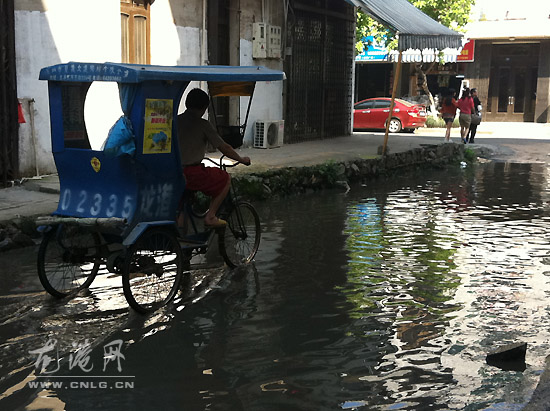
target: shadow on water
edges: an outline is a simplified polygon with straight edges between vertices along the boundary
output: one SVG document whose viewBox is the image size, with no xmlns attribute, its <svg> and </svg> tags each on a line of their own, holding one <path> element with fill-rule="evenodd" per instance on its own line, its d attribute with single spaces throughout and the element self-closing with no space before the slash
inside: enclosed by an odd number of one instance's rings
<svg viewBox="0 0 550 411">
<path fill-rule="evenodd" d="M 548 308 L 550 249 L 547 240 L 550 231 L 548 170 L 540 164 L 485 163 L 471 168 L 424 172 L 354 186 L 347 195 L 335 190 L 257 204 L 264 224 L 261 247 L 255 264 L 238 271 L 222 270 L 193 274 L 193 293 L 179 297 L 174 304 L 145 318 L 128 311 L 118 279 L 106 276 L 85 295 L 68 302 L 54 302 L 43 294 L 32 268 L 24 266 L 27 256 L 12 256 L 14 272 L 21 273 L 6 280 L 0 299 L 0 318 L 2 371 L 0 408 L 43 409 L 80 409 L 83 404 L 96 409 L 250 410 L 309 410 L 360 409 L 440 410 L 520 409 L 528 400 L 542 370 L 550 339 Z M 119 389 L 104 388 L 29 387 L 28 381 L 37 379 L 34 367 L 36 356 L 28 354 L 53 336 L 64 346 L 62 366 L 68 381 L 85 381 L 89 375 L 78 366 L 68 370 L 73 343 L 89 339 L 95 375 L 129 383 Z M 529 343 L 525 370 L 505 370 L 485 364 L 485 355 L 498 345 L 520 340 Z M 120 372 L 113 363 L 103 363 L 103 349 L 113 341 L 122 341 Z"/>
</svg>

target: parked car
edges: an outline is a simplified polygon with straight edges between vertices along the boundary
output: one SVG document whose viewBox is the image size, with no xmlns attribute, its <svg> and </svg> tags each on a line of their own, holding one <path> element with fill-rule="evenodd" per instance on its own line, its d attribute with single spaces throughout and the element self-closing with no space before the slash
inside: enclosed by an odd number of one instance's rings
<svg viewBox="0 0 550 411">
<path fill-rule="evenodd" d="M 391 101 L 391 98 L 371 98 L 355 103 L 354 108 L 354 130 L 359 129 L 381 129 L 385 130 Z M 426 109 L 424 105 L 411 103 L 400 99 L 395 99 L 395 105 L 392 118 L 389 127 L 389 132 L 396 133 L 402 130 L 409 131 L 414 131 L 415 128 L 423 127 L 426 121 Z"/>
</svg>

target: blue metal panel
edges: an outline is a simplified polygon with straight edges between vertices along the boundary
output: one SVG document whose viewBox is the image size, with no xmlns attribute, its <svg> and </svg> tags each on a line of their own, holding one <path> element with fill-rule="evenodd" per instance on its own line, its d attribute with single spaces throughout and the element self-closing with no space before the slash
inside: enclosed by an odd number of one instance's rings
<svg viewBox="0 0 550 411">
<path fill-rule="evenodd" d="M 177 207 L 185 186 L 179 153 L 177 137 L 177 112 L 183 93 L 191 80 L 210 81 L 266 81 L 283 80 L 284 72 L 258 67 L 208 66 L 204 67 L 163 67 L 108 63 L 103 64 L 71 62 L 41 69 L 40 79 L 49 80 L 50 108 L 53 152 L 60 180 L 60 200 L 56 215 L 76 217 L 115 217 L 126 218 L 129 223 L 122 236 L 126 236 L 131 232 L 134 239 L 152 222 L 163 224 L 175 223 Z M 136 150 L 134 156 L 124 155 L 117 157 L 104 152 L 83 148 L 84 143 L 88 143 L 83 114 L 84 99 L 89 86 L 94 81 L 112 81 L 136 84 L 134 100 L 130 111 L 125 113 L 131 120 L 135 136 Z"/>
<path fill-rule="evenodd" d="M 367 36 L 363 38 L 363 43 L 367 44 L 364 50 L 361 54 L 356 55 L 355 61 L 388 61 L 389 52 L 385 45 L 385 42 L 381 44 L 376 43 L 374 36 Z"/>
<path fill-rule="evenodd" d="M 136 212 L 138 193 L 138 168 L 131 157 L 109 157 L 100 151 L 73 149 L 66 149 L 54 155 L 59 175 L 60 185 L 60 197 L 58 208 L 54 214 L 65 216 L 80 217 L 116 217 L 125 218 L 131 221 Z"/>
<path fill-rule="evenodd" d="M 184 182 L 177 140 L 177 111 L 181 97 L 188 83 L 176 82 L 172 83 L 156 81 L 149 81 L 144 83 L 137 93 L 130 117 L 133 124 L 136 137 L 136 146 L 135 163 L 140 165 L 138 179 L 139 187 L 136 212 L 134 221 L 170 220 L 175 221 L 177 207 L 184 188 Z M 169 152 L 155 153 L 148 153 L 144 142 L 145 114 L 146 99 L 168 99 L 172 101 L 173 113 L 171 137 L 171 146 Z"/>
<path fill-rule="evenodd" d="M 61 92 L 61 88 L 58 83 L 48 82 L 49 90 L 50 117 L 51 131 L 52 153 L 56 153 L 61 151 L 64 149 L 63 132 L 62 105 Z"/>
<path fill-rule="evenodd" d="M 109 63 L 100 64 L 100 63 L 70 62 L 41 69 L 39 79 L 53 81 L 76 82 L 111 81 L 122 83 L 136 83 L 151 80 L 192 81 L 273 81 L 285 79 L 282 71 L 268 69 L 261 66 L 161 66 Z"/>
<path fill-rule="evenodd" d="M 177 141 L 177 107 L 188 82 L 171 82 L 147 81 L 139 87 L 130 115 L 136 138 L 136 152 L 134 157 L 127 156 L 113 157 L 100 151 L 64 148 L 61 102 L 58 89 L 63 86 L 51 86 L 51 90 L 52 141 L 55 147 L 54 156 L 60 180 L 60 202 L 55 214 L 64 216 L 85 217 L 119 217 L 129 219 L 129 230 L 140 221 L 167 220 L 175 221 L 178 203 L 184 188 L 184 182 Z M 157 99 L 170 100 L 174 109 L 172 115 L 171 148 L 162 153 L 145 153 L 144 141 L 145 103 L 147 99 Z"/>
</svg>

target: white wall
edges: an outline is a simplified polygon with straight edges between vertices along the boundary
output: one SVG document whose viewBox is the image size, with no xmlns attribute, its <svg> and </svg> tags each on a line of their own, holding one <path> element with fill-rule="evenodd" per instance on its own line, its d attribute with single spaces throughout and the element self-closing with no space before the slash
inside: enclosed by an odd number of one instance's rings
<svg viewBox="0 0 550 411">
<path fill-rule="evenodd" d="M 283 91 L 283 81 L 274 81 L 272 82 L 257 82 L 255 89 L 244 140 L 244 146 L 252 146 L 253 142 L 253 132 L 255 120 L 283 120 L 283 101 L 282 97 Z M 240 45 L 240 58 L 242 66 L 260 65 L 270 63 L 279 67 L 269 67 L 280 70 L 283 63 L 279 60 L 256 60 L 252 58 L 252 41 L 241 38 Z M 240 97 L 240 124 L 244 122 L 249 101 L 249 97 Z"/>
<path fill-rule="evenodd" d="M 542 0 L 525 0 L 521 1 L 513 0 L 476 0 L 475 4 L 472 6 L 471 17 L 474 21 L 481 19 L 494 20 L 504 20 L 507 16 L 511 19 L 525 18 L 530 19 L 548 19 L 550 12 L 550 2 Z"/>
<path fill-rule="evenodd" d="M 151 64 L 172 66 L 175 65 L 200 65 L 200 53 L 201 29 L 197 27 L 184 27 L 176 25 L 170 4 L 167 0 L 157 0 L 151 7 Z"/>
<path fill-rule="evenodd" d="M 202 29 L 198 27 L 184 27 L 176 25 L 172 10 L 170 4 L 167 0 L 157 0 L 151 8 L 151 64 L 171 66 L 179 65 L 186 66 L 196 66 L 200 65 L 201 56 L 200 56 L 202 33 Z M 184 104 L 185 98 L 185 94 L 180 103 L 178 112 L 182 112 L 186 109 Z M 199 86 L 198 82 L 193 82 L 187 90 Z"/>
<path fill-rule="evenodd" d="M 38 80 L 40 69 L 47 66 L 71 61 L 92 62 L 120 62 L 121 50 L 120 33 L 120 2 L 111 0 L 96 0 L 92 7 L 83 7 L 83 0 L 42 0 L 40 11 L 30 11 L 29 3 L 19 9 L 16 1 L 15 23 L 16 63 L 18 95 L 19 99 L 34 99 L 36 146 L 39 174 L 55 173 L 56 169 L 51 152 L 50 124 L 47 82 Z M 201 65 L 202 17 L 202 0 L 192 0 L 180 3 L 176 1 L 156 0 L 151 7 L 151 65 Z M 99 149 L 116 119 L 122 114 L 116 84 L 95 82 L 89 91 L 85 107 L 85 118 L 92 148 Z M 245 145 L 251 145 L 254 120 L 282 120 L 282 81 L 257 85 L 245 139 Z M 30 123 L 20 126 L 20 170 L 23 176 L 35 175 L 35 160 Z M 279 70 L 283 63 L 277 60 L 259 61 L 252 59 L 251 27 L 246 23 L 241 26 L 240 55 L 240 65 L 268 65 Z M 247 110 L 248 98 L 241 98 L 240 110 L 242 123 Z M 198 26 L 194 27 L 177 25 L 175 21 Z M 258 6 L 260 0 L 249 0 Z M 25 118 L 29 121 L 29 113 L 25 111 Z M 194 82 L 189 88 L 198 87 Z M 170 7 L 181 7 L 175 11 Z M 185 109 L 182 103 L 180 111 Z"/>
<path fill-rule="evenodd" d="M 109 0 L 96 0 L 93 7 L 82 7 L 82 2 L 71 0 L 44 0 L 46 12 L 21 10 L 15 10 L 15 30 L 17 85 L 19 98 L 35 99 L 35 118 L 36 148 L 39 173 L 44 174 L 52 173 L 56 171 L 51 152 L 51 146 L 47 82 L 38 80 L 40 69 L 47 66 L 72 61 L 98 62 L 113 61 L 120 61 L 120 4 Z M 20 169 L 23 175 L 34 174 L 35 169 L 30 124 L 20 128 Z M 107 109 L 108 104 L 112 104 L 115 109 L 121 105 L 115 100 L 113 104 L 111 98 L 102 98 L 100 90 L 96 99 L 102 102 L 101 107 Z M 87 123 L 90 134 L 95 134 L 105 128 L 91 119 Z M 28 122 L 29 113 L 24 114 Z"/>
</svg>

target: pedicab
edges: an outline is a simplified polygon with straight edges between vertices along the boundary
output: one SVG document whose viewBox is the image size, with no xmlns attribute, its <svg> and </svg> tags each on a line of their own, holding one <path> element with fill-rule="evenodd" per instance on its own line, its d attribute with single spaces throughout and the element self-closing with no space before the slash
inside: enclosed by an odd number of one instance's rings
<svg viewBox="0 0 550 411">
<path fill-rule="evenodd" d="M 52 215 L 37 220 L 43 239 L 39 248 L 37 266 L 40 281 L 48 293 L 59 298 L 73 295 L 89 287 L 100 270 L 121 275 L 124 294 L 130 306 L 142 314 L 152 311 L 174 299 L 191 253 L 204 251 L 213 234 L 200 232 L 182 238 L 176 223 L 178 208 L 185 186 L 179 152 L 177 133 L 178 106 L 191 81 L 207 82 L 213 96 L 249 95 L 251 102 L 256 82 L 282 80 L 285 73 L 261 67 L 203 66 L 197 67 L 136 65 L 132 64 L 71 62 L 42 68 L 39 79 L 48 81 L 52 150 L 59 177 L 60 193 L 58 208 Z M 111 129 L 101 150 L 92 150 L 84 119 L 84 103 L 91 84 L 96 81 L 117 82 L 123 115 Z M 259 243 L 259 220 L 254 210 L 251 214 L 253 223 L 252 233 L 246 233 L 239 201 L 231 197 L 226 217 L 235 222 L 218 233 L 221 253 L 229 266 L 251 262 Z M 245 126 L 224 126 L 229 132 L 233 147 L 237 131 L 241 144 Z M 237 244 L 251 236 L 252 248 L 240 256 Z M 233 237 L 234 253 L 227 253 L 227 237 Z"/>
</svg>

